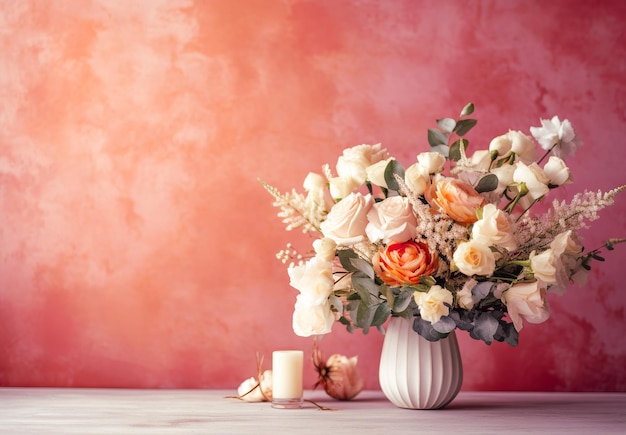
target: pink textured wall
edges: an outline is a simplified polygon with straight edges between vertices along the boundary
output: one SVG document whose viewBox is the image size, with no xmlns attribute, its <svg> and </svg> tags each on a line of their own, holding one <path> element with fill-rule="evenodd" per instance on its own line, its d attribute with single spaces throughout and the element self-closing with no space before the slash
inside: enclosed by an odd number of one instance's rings
<svg viewBox="0 0 626 435">
<path fill-rule="evenodd" d="M 65 0 L 53 1 L 2 1 L 0 17 L 0 386 L 234 387 L 255 372 L 257 350 L 270 362 L 271 351 L 280 348 L 310 349 L 313 341 L 293 335 L 290 319 L 296 291 L 289 287 L 286 271 L 273 255 L 289 241 L 308 243 L 301 235 L 286 233 L 257 176 L 284 190 L 299 187 L 306 174 L 334 161 L 344 147 L 380 142 L 405 163 L 427 149 L 426 132 L 436 118 L 455 114 L 468 100 L 476 103 L 479 123 L 470 139 L 477 146 L 510 129 L 525 129 L 554 114 L 570 119 L 586 144 L 570 162 L 576 182 L 566 189 L 570 196 L 582 189 L 608 189 L 624 182 L 626 123 L 626 2 L 616 1 L 397 1 Z M 592 272 L 589 284 L 552 299 L 553 318 L 543 325 L 526 325 L 516 349 L 500 343 L 489 346 L 459 335 L 465 366 L 465 390 L 626 390 L 626 300 L 623 269 L 626 247 L 621 247 Z M 378 388 L 377 369 L 382 335 L 350 335 L 339 326 L 321 342 L 325 352 L 358 355 L 368 388 Z M 589 247 L 609 237 L 626 235 L 626 198 L 622 197 L 585 236 Z M 309 387 L 313 381 L 312 368 L 305 379 Z"/>
</svg>

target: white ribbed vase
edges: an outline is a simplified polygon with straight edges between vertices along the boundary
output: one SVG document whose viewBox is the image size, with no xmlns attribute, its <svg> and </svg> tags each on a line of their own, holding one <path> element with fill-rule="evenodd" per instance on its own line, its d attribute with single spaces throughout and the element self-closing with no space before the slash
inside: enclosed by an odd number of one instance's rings
<svg viewBox="0 0 626 435">
<path fill-rule="evenodd" d="M 384 338 L 379 369 L 379 382 L 384 395 L 395 405 L 402 408 L 419 409 L 436 409 L 444 407 L 454 399 L 461 388 L 463 377 L 462 361 L 455 332 L 450 333 L 445 339 L 433 342 L 427 341 L 412 329 L 412 322 L 400 317 L 393 317 L 390 321 Z"/>
</svg>

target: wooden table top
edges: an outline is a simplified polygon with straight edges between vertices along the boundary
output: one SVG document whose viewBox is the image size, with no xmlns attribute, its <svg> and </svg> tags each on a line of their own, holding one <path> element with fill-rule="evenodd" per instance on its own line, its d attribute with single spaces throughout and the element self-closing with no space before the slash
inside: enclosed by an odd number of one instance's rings
<svg viewBox="0 0 626 435">
<path fill-rule="evenodd" d="M 273 409 L 269 403 L 250 403 L 224 397 L 235 391 L 215 390 L 152 390 L 106 389 L 16 388 L 0 388 L 0 433 L 13 435 L 28 434 L 267 434 L 288 433 L 326 435 L 331 434 L 403 434 L 407 433 L 440 434 L 529 434 L 626 434 L 626 393 L 538 393 L 516 392 L 462 392 L 446 409 L 431 411 L 399 409 L 386 400 L 380 391 L 364 391 L 354 401 L 342 402 L 331 399 L 321 391 L 305 391 L 305 398 L 336 410 L 323 412 L 308 402 L 301 410 Z"/>
</svg>

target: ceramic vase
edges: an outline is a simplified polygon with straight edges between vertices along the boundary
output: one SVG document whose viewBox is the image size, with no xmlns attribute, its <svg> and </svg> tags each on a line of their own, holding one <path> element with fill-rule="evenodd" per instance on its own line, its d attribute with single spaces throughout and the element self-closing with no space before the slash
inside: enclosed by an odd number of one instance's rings
<svg viewBox="0 0 626 435">
<path fill-rule="evenodd" d="M 384 338 L 379 369 L 379 382 L 384 395 L 395 405 L 402 408 L 417 409 L 437 409 L 445 407 L 455 398 L 461 388 L 463 377 L 462 361 L 456 336 L 454 331 L 445 338 L 438 341 L 432 342 L 425 339 L 412 329 L 412 322 L 400 317 L 393 317 L 390 321 Z"/>
</svg>

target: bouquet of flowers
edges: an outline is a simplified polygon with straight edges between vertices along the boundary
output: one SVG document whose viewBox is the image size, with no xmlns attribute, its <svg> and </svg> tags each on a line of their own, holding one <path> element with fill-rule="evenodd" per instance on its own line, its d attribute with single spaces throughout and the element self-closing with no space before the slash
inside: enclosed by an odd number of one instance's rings
<svg viewBox="0 0 626 435">
<path fill-rule="evenodd" d="M 555 200 L 547 210 L 535 215 L 530 210 L 553 190 L 573 181 L 565 161 L 581 144 L 569 121 L 553 117 L 530 129 L 531 136 L 515 130 L 494 138 L 487 148 L 469 153 L 469 141 L 464 137 L 478 122 L 470 117 L 475 108 L 470 102 L 456 118 L 437 119 L 437 127 L 427 131 L 431 151 L 420 153 L 412 164 L 406 168 L 380 145 L 361 145 L 346 149 L 337 161 L 334 174 L 327 163 L 320 174 L 310 172 L 303 182 L 304 193 L 282 193 L 262 180 L 289 231 L 298 228 L 315 236 L 310 254 L 301 254 L 290 245 L 276 255 L 287 266 L 291 286 L 298 290 L 293 317 L 293 331 L 300 336 L 327 334 L 337 320 L 351 331 L 360 327 L 365 334 L 373 326 L 382 331 L 389 316 L 401 316 L 413 322 L 413 329 L 429 341 L 440 340 L 457 328 L 490 345 L 494 340 L 516 345 L 523 322 L 539 323 L 549 319 L 548 293 L 562 294 L 572 282 L 583 283 L 592 260 L 602 260 L 601 253 L 626 239 L 610 239 L 598 249 L 584 251 L 579 231 L 598 218 L 598 210 L 613 204 L 615 196 L 624 186 L 605 192 L 578 192 L 569 202 Z"/>
</svg>

